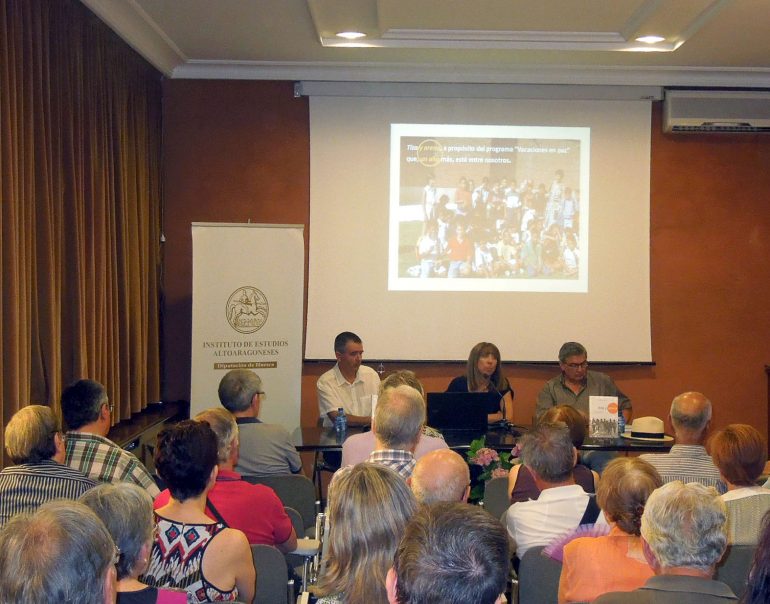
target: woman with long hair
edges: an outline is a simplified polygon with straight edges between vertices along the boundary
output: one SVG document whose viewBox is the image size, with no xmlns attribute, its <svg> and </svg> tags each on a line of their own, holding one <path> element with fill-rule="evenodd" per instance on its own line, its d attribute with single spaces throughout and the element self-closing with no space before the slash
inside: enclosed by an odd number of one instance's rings
<svg viewBox="0 0 770 604">
<path fill-rule="evenodd" d="M 329 506 L 328 561 L 315 591 L 320 597 L 319 604 L 355 604 L 365 602 L 369 604 L 387 604 L 385 577 L 393 562 L 394 554 L 408 521 L 416 511 L 417 504 L 410 490 L 397 473 L 383 466 L 370 463 L 360 464 L 339 470 L 330 486 Z"/>
<path fill-rule="evenodd" d="M 511 421 L 513 416 L 513 404 L 514 392 L 508 380 L 502 373 L 500 352 L 495 344 L 487 342 L 480 342 L 471 349 L 468 359 L 465 374 L 452 379 L 446 392 L 490 392 L 499 394 L 499 411 L 488 414 L 488 422 L 491 423 L 502 420 Z"/>
</svg>

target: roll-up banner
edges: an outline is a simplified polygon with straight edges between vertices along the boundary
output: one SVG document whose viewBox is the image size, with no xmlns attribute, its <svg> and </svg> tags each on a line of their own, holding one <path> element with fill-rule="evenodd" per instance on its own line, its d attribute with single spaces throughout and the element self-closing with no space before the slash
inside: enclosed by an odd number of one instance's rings
<svg viewBox="0 0 770 604">
<path fill-rule="evenodd" d="M 204 409 L 220 406 L 217 391 L 220 380 L 230 369 L 251 369 L 261 377 L 266 395 L 261 407 L 260 418 L 263 422 L 282 424 L 290 433 L 300 425 L 302 324 L 304 273 L 304 250 L 303 225 L 192 223 L 193 255 L 193 308 L 191 378 L 191 417 Z"/>
</svg>

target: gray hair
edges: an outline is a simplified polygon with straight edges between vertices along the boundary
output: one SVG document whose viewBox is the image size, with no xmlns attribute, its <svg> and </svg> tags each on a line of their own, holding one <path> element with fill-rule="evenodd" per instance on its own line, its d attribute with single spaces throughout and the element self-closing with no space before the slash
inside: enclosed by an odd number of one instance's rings
<svg viewBox="0 0 770 604">
<path fill-rule="evenodd" d="M 415 389 L 409 386 L 403 385 L 393 388 L 386 389 L 378 399 L 374 420 L 374 434 L 388 449 L 408 449 L 414 446 L 418 439 L 426 419 L 426 407 L 422 395 Z"/>
<path fill-rule="evenodd" d="M 417 501 L 424 504 L 431 504 L 441 502 L 457 502 L 462 500 L 470 481 L 470 474 L 468 465 L 460 455 L 450 449 L 439 449 L 426 454 L 417 461 L 411 477 L 411 487 Z"/>
<path fill-rule="evenodd" d="M 117 568 L 117 579 L 121 579 L 139 574 L 145 570 L 138 566 L 140 550 L 144 545 L 152 542 L 154 525 L 152 499 L 145 489 L 131 483 L 119 482 L 101 484 L 82 495 L 80 501 L 91 509 L 103 522 L 121 553 Z"/>
<path fill-rule="evenodd" d="M 543 480 L 550 483 L 557 483 L 565 481 L 571 475 L 575 461 L 575 451 L 567 425 L 561 422 L 541 423 L 533 430 L 523 436 L 520 441 L 522 462 Z"/>
<path fill-rule="evenodd" d="M 724 554 L 727 541 L 726 506 L 714 488 L 697 483 L 684 484 L 680 481 L 673 481 L 655 490 L 648 498 L 641 520 L 641 534 L 650 547 L 661 567 L 687 567 L 709 573 Z"/>
<path fill-rule="evenodd" d="M 89 508 L 77 501 L 57 500 L 43 505 L 33 514 L 19 514 L 10 519 L 0 532 L 0 604 L 9 604 L 21 602 L 66 602 L 70 604 L 103 604 L 106 575 L 117 550 L 105 526 Z"/>
<path fill-rule="evenodd" d="M 686 392 L 675 397 L 672 402 L 670 412 L 672 422 L 676 428 L 681 428 L 695 432 L 702 432 L 706 427 L 712 416 L 712 402 L 700 393 Z M 680 404 L 686 400 L 696 396 L 702 400 L 703 404 L 702 408 L 696 413 L 688 413 Z"/>
<path fill-rule="evenodd" d="M 564 363 L 567 358 L 574 356 L 587 356 L 587 350 L 583 345 L 577 342 L 565 342 L 560 349 L 558 355 L 559 362 Z"/>
<path fill-rule="evenodd" d="M 231 413 L 224 409 L 220 408 L 212 408 L 203 411 L 196 415 L 193 420 L 207 422 L 217 437 L 217 443 L 218 463 L 228 462 L 234 445 L 238 439 L 239 431 L 237 423 Z"/>
<path fill-rule="evenodd" d="M 61 431 L 61 425 L 57 416 L 49 407 L 40 405 L 29 405 L 16 412 L 6 426 L 4 435 L 6 448 L 10 457 L 14 464 L 35 463 L 52 458 L 56 452 L 55 441 L 55 434 Z"/>
<path fill-rule="evenodd" d="M 221 404 L 229 411 L 233 413 L 245 411 L 251 404 L 255 394 L 262 392 L 262 382 L 260 377 L 252 371 L 245 369 L 236 369 L 228 372 L 221 380 L 218 389 L 218 394 Z"/>
<path fill-rule="evenodd" d="M 423 398 L 425 397 L 424 388 L 414 372 L 409 370 L 398 370 L 385 377 L 381 382 L 379 388 L 378 395 L 381 395 L 386 389 L 404 385 L 410 386 L 419 391 Z"/>
</svg>

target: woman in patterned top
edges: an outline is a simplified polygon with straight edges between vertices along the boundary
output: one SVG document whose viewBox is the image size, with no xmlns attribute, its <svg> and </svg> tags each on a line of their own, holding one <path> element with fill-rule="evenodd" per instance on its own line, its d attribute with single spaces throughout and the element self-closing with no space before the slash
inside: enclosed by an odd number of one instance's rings
<svg viewBox="0 0 770 604">
<path fill-rule="evenodd" d="M 157 527 L 149 567 L 143 578 L 149 586 L 182 588 L 192 595 L 194 602 L 229 601 L 251 602 L 255 592 L 255 571 L 247 538 L 242 532 L 210 519 L 204 512 L 208 493 L 215 483 L 217 472 L 217 438 L 208 423 L 185 420 L 165 430 L 159 436 L 155 459 L 156 469 L 168 486 L 171 496 L 168 504 L 156 510 L 155 516 Z"/>
</svg>

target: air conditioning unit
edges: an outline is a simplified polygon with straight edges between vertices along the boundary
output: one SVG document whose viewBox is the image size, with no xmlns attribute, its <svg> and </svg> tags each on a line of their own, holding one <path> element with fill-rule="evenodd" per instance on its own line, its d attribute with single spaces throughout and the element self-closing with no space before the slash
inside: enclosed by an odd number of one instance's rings
<svg viewBox="0 0 770 604">
<path fill-rule="evenodd" d="M 663 128 L 665 132 L 696 132 L 700 133 L 721 132 L 770 132 L 770 92 L 759 91 L 683 90 L 665 90 Z"/>
</svg>

